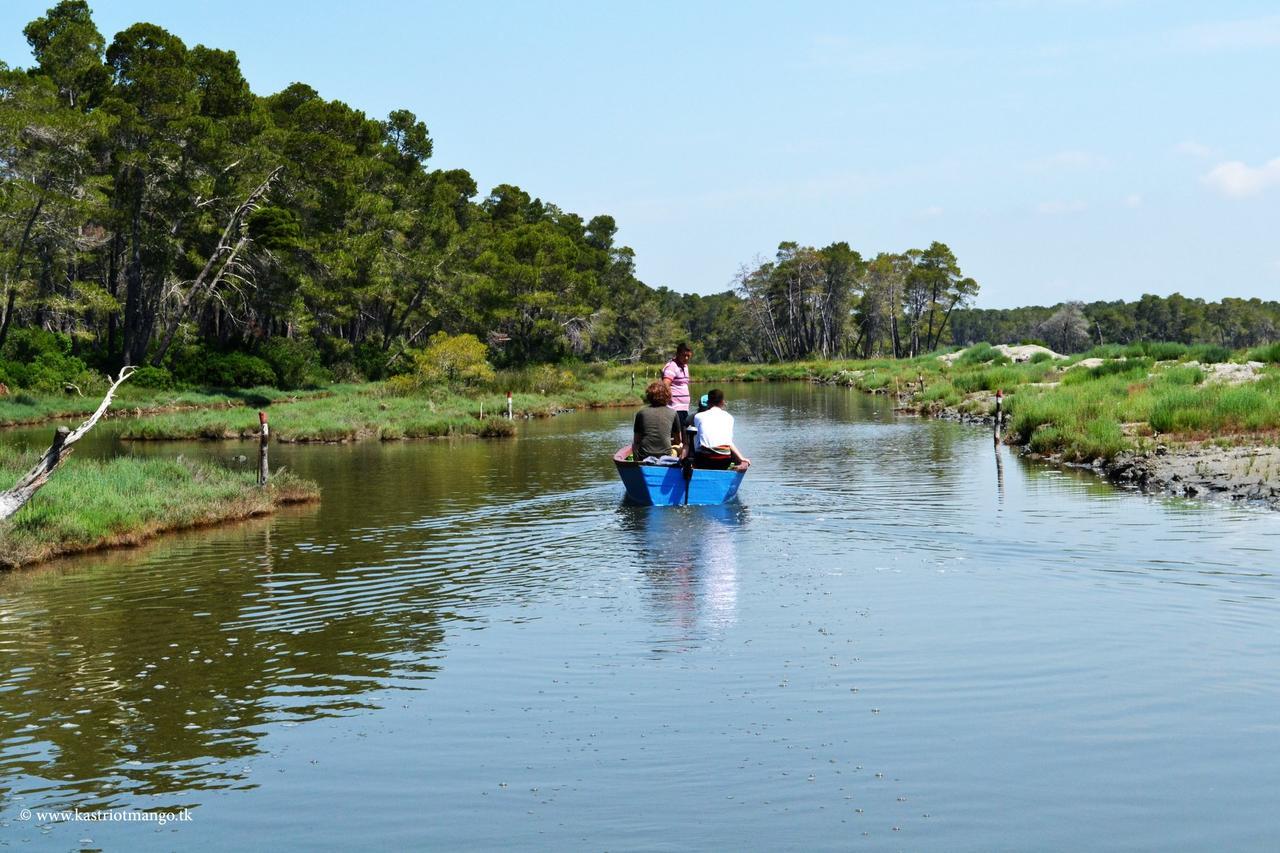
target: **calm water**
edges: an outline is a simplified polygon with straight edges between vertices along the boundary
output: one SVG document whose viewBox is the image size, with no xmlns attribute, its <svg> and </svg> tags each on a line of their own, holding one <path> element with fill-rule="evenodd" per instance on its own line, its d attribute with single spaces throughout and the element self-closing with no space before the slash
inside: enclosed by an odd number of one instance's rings
<svg viewBox="0 0 1280 853">
<path fill-rule="evenodd" d="M 322 483 L 323 504 L 275 518 L 0 577 L 0 846 L 63 850 L 543 848 L 549 849 L 1274 850 L 1280 830 L 1273 803 L 1280 784 L 1279 514 L 1151 499 L 995 454 L 984 430 L 892 416 L 883 401 L 839 389 L 773 385 L 731 387 L 741 446 L 757 463 L 732 507 L 667 509 L 626 507 L 608 455 L 627 439 L 629 413 L 597 411 L 523 425 L 518 440 L 272 448 L 273 458 Z M 20 809 L 191 809 L 191 822 L 165 825 L 23 822 Z M 232 455 L 251 445 L 163 445 L 136 447 L 136 453 Z"/>
</svg>

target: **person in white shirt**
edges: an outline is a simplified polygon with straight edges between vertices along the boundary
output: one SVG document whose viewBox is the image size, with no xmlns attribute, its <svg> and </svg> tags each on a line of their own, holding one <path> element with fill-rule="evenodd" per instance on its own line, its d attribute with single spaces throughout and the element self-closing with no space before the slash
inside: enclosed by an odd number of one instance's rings
<svg viewBox="0 0 1280 853">
<path fill-rule="evenodd" d="M 695 415 L 693 421 L 696 432 L 694 441 L 693 462 L 695 468 L 726 469 L 736 467 L 743 470 L 751 464 L 734 443 L 733 434 L 734 417 L 724 410 L 724 393 L 718 389 L 712 389 L 706 396 L 708 409 Z"/>
</svg>

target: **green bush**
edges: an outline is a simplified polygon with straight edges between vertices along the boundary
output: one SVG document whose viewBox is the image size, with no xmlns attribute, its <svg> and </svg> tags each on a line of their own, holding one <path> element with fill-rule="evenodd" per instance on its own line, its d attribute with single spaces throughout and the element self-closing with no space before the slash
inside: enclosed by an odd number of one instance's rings
<svg viewBox="0 0 1280 853">
<path fill-rule="evenodd" d="M 260 358 L 237 352 L 233 352 L 211 356 L 204 372 L 205 384 L 227 388 L 249 388 L 262 385 L 272 385 L 276 380 L 275 372 L 267 362 Z"/>
<path fill-rule="evenodd" d="M 322 364 L 320 350 L 314 342 L 308 339 L 273 337 L 264 344 L 259 355 L 272 369 L 275 377 L 272 384 L 281 389 L 290 390 L 327 384 L 332 380 L 332 375 Z"/>
<path fill-rule="evenodd" d="M 166 369 L 149 366 L 145 366 L 135 370 L 128 381 L 129 385 L 134 387 L 158 390 L 170 390 L 175 386 L 172 374 Z"/>
<path fill-rule="evenodd" d="M 1032 364 L 1037 364 L 1053 360 L 1053 356 L 1046 352 L 1035 352 L 1028 361 Z"/>
<path fill-rule="evenodd" d="M 1280 343 L 1276 343 L 1258 347 L 1249 351 L 1247 358 L 1252 361 L 1276 363 L 1280 363 Z"/>
<path fill-rule="evenodd" d="M 976 344 L 964 351 L 957 361 L 957 365 L 968 366 L 991 362 L 1000 357 L 1001 353 L 988 343 L 982 342 Z"/>
<path fill-rule="evenodd" d="M 1084 369 L 1076 368 L 1066 372 L 1062 380 L 1063 384 L 1071 385 L 1112 376 L 1120 376 L 1130 379 L 1140 379 L 1145 378 L 1153 366 L 1151 358 L 1129 358 L 1109 361 L 1095 367 Z"/>
<path fill-rule="evenodd" d="M 1210 364 L 1223 363 L 1229 361 L 1232 355 L 1231 351 L 1223 346 L 1211 344 L 1199 344 L 1189 348 L 1187 352 L 1188 359 L 1197 361 L 1203 364 Z"/>
<path fill-rule="evenodd" d="M 69 384 L 74 384 L 82 389 L 100 384 L 100 377 L 90 371 L 81 359 L 71 354 L 71 341 L 68 336 L 38 329 L 16 329 L 11 332 L 0 356 L 0 381 L 10 386 L 45 392 L 61 392 Z"/>
<path fill-rule="evenodd" d="M 442 383 L 462 385 L 476 385 L 491 381 L 495 375 L 493 368 L 487 361 L 488 347 L 473 334 L 463 334 L 452 336 L 442 331 L 431 336 L 425 348 L 411 354 L 416 374 L 425 384 Z"/>
<path fill-rule="evenodd" d="M 265 360 L 240 352 L 219 352 L 203 345 L 195 344 L 172 349 L 167 359 L 170 372 L 177 382 L 186 385 L 234 389 L 261 386 L 273 386 L 277 381 L 276 373 Z"/>
<path fill-rule="evenodd" d="M 0 355 L 7 359 L 23 363 L 31 362 L 43 354 L 50 353 L 69 356 L 72 351 L 71 340 L 69 336 L 44 330 L 39 328 L 23 328 L 11 330 Z"/>
<path fill-rule="evenodd" d="M 1080 355 L 1079 359 L 1091 358 L 1114 359 L 1119 358 L 1125 355 L 1126 348 L 1118 344 L 1105 344 L 1095 346 Z M 1135 354 L 1141 357 L 1142 353 L 1140 351 Z"/>
<path fill-rule="evenodd" d="M 1205 374 L 1199 367 L 1184 365 L 1167 368 L 1160 376 L 1163 385 L 1199 385 L 1205 380 Z"/>
<path fill-rule="evenodd" d="M 545 364 L 523 368 L 503 370 L 496 374 L 487 385 L 499 393 L 509 391 L 520 393 L 556 393 L 576 389 L 581 386 L 578 378 L 570 371 L 556 365 Z"/>
<path fill-rule="evenodd" d="M 1148 342 L 1143 344 L 1144 355 L 1158 361 L 1175 360 L 1187 355 L 1188 347 L 1184 344 L 1173 342 Z"/>
<path fill-rule="evenodd" d="M 364 341 L 351 349 L 348 358 L 358 372 L 372 382 L 385 378 L 395 372 L 409 371 L 412 367 L 408 359 L 397 359 L 397 365 L 390 364 L 388 360 L 389 354 L 376 341 Z"/>
</svg>

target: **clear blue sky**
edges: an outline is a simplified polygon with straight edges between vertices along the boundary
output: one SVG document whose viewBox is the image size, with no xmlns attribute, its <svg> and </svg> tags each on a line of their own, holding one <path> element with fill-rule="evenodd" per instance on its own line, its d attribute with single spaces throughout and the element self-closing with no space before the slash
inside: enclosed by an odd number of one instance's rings
<svg viewBox="0 0 1280 853">
<path fill-rule="evenodd" d="M 620 222 L 620 239 L 637 250 L 640 277 L 651 284 L 704 293 L 727 289 L 737 268 L 788 240 L 817 245 L 844 239 L 867 255 L 946 241 L 981 287 L 980 307 L 1004 307 L 1068 299 L 1134 298 L 1143 293 L 1280 298 L 1280 5 L 1273 1 L 1219 3 L 1106 0 L 975 0 L 971 2 L 555 3 L 103 0 L 92 5 L 106 38 L 137 20 L 160 24 L 188 42 L 235 50 L 255 91 L 264 95 L 301 80 L 376 117 L 407 107 L 427 123 L 435 141 L 434 167 L 469 169 L 483 190 L 506 181 L 585 217 L 608 212 Z M 30 64 L 21 27 L 53 3 L 42 0 L 6 0 L 0 10 L 0 57 L 12 65 Z"/>
</svg>

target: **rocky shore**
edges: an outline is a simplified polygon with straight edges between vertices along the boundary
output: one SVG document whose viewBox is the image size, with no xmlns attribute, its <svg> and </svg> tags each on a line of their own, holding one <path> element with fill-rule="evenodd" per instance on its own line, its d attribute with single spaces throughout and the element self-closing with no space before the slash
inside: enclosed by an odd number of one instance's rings
<svg viewBox="0 0 1280 853">
<path fill-rule="evenodd" d="M 1112 460 L 1101 464 L 1100 471 L 1112 482 L 1146 492 L 1192 498 L 1240 501 L 1267 505 L 1273 509 L 1280 509 L 1280 447 L 1270 446 L 1221 447 L 1205 444 L 1180 446 L 1157 445 L 1153 451 L 1121 453 Z"/>
<path fill-rule="evenodd" d="M 1022 457 L 1061 466 L 1091 470 L 1119 486 L 1147 493 L 1189 498 L 1250 503 L 1280 510 L 1280 446 L 1254 445 L 1223 447 L 1206 442 L 1157 444 L 1152 450 L 1123 452 L 1110 460 L 1097 459 L 1090 463 L 1069 462 L 1058 456 L 1037 454 L 1025 446 L 1014 446 Z M 994 415 L 966 412 L 950 408 L 934 412 L 924 411 L 904 401 L 895 411 L 994 428 Z"/>
</svg>

